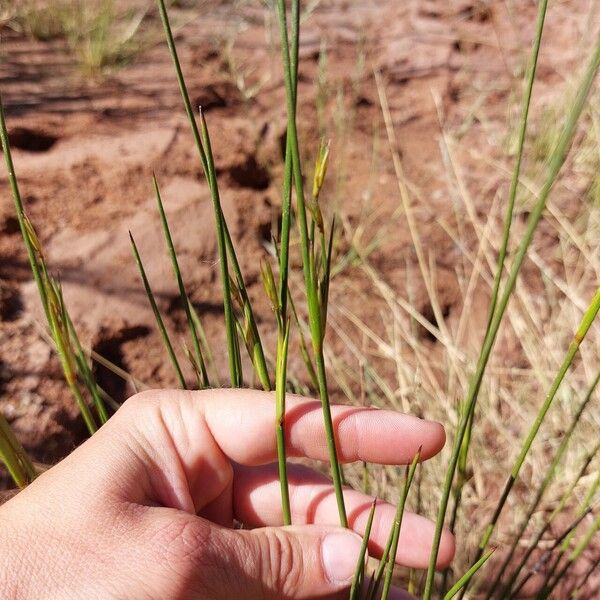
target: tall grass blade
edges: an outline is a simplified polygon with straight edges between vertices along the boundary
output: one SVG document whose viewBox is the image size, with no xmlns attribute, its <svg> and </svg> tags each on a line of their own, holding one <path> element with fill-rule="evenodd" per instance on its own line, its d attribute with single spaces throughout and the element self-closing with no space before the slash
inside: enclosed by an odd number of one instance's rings
<svg viewBox="0 0 600 600">
<path fill-rule="evenodd" d="M 285 441 L 285 396 L 287 379 L 286 374 L 290 327 L 290 321 L 288 318 L 283 334 L 278 336 L 276 375 L 276 433 L 277 451 L 283 515 L 284 525 L 291 525 L 291 514 L 286 460 Z"/>
<path fill-rule="evenodd" d="M 488 600 L 492 595 L 492 591 L 498 587 L 500 583 L 502 575 L 509 567 L 518 545 L 539 505 L 546 491 L 554 479 L 559 465 L 567 449 L 572 436 L 579 422 L 582 415 L 589 403 L 600 380 L 600 371 L 598 371 L 584 398 L 577 409 L 566 432 L 538 489 L 535 497 L 522 521 L 517 534 L 513 537 L 513 541 L 504 561 L 498 571 L 498 574 L 488 593 Z M 517 568 L 511 577 L 506 587 L 506 591 L 509 591 L 519 574 L 520 568 Z M 528 557 L 527 553 L 520 562 L 521 567 L 524 565 Z"/>
<path fill-rule="evenodd" d="M 54 292 L 52 281 L 45 268 L 39 244 L 25 214 L 11 153 L 2 100 L 0 96 L 0 138 L 7 168 L 7 172 L 19 225 L 26 249 L 30 265 L 46 317 L 56 345 L 63 370 L 68 385 L 75 397 L 81 411 L 88 430 L 92 433 L 96 430 L 95 422 L 77 386 L 73 369 L 72 355 L 67 356 L 66 352 L 71 352 L 70 343 L 71 341 L 65 323 L 58 322 L 64 312 L 59 305 L 59 301 Z M 50 306 L 49 292 L 53 294 L 53 307 Z M 41 265 L 38 258 L 42 261 Z"/>
<path fill-rule="evenodd" d="M 582 537 L 574 549 L 568 556 L 563 566 L 548 586 L 544 586 L 536 598 L 536 600 L 542 600 L 550 597 L 557 585 L 564 579 L 567 572 L 587 548 L 597 532 L 600 530 L 600 515 L 597 515 L 591 525 Z"/>
<path fill-rule="evenodd" d="M 212 351 L 205 331 L 199 316 L 192 303 L 190 302 L 189 306 L 192 317 L 201 342 L 203 356 L 206 356 L 211 373 L 213 383 L 218 387 L 221 387 L 218 370 L 216 366 L 214 355 Z"/>
<path fill-rule="evenodd" d="M 367 555 L 368 545 L 373 522 L 374 515 L 376 507 L 377 499 L 374 499 L 369 513 L 357 562 L 355 571 L 350 590 L 349 600 L 359 600 L 361 587 L 364 579 L 365 559 Z"/>
<path fill-rule="evenodd" d="M 547 177 L 529 217 L 525 231 L 512 263 L 508 277 L 486 335 L 474 375 L 471 379 L 465 405 L 466 409 L 461 417 L 446 474 L 436 522 L 436 526 L 424 592 L 424 600 L 431 600 L 437 559 L 446 512 L 459 456 L 471 414 L 474 410 L 484 373 L 492 351 L 500 325 L 531 241 L 541 218 L 549 195 L 559 172 L 565 160 L 576 131 L 576 126 L 585 105 L 600 64 L 600 41 L 598 41 L 586 70 L 571 108 L 559 140 L 551 155 L 548 167 Z"/>
<path fill-rule="evenodd" d="M 209 387 L 210 384 L 194 320 L 193 320 L 190 307 L 191 303 L 187 294 L 184 283 L 165 212 L 161 194 L 157 179 L 153 174 L 153 182 L 161 224 L 168 252 L 171 260 L 174 273 L 178 286 L 181 302 L 184 309 L 193 344 L 195 361 L 197 365 L 196 369 L 200 376 L 198 382 L 201 387 Z"/>
<path fill-rule="evenodd" d="M 279 297 L 280 309 L 283 321 L 287 321 L 287 303 L 289 292 L 288 274 L 289 264 L 289 245 L 292 214 L 291 201 L 293 177 L 292 166 L 291 136 L 288 128 L 286 135 L 286 145 L 283 182 L 281 228 L 279 258 Z M 291 52 L 289 57 L 291 74 L 293 101 L 295 109 L 297 104 L 298 57 L 299 49 L 299 28 L 300 24 L 299 11 L 299 0 L 293 0 L 292 5 L 291 32 Z"/>
<path fill-rule="evenodd" d="M 289 289 L 289 251 L 291 219 L 292 166 L 291 137 L 288 119 L 288 129 L 286 135 L 286 143 L 282 203 L 281 232 L 281 242 L 279 252 L 279 283 L 278 298 L 276 297 L 273 277 L 269 266 L 271 296 L 278 323 L 278 331 L 275 390 L 276 396 L 276 434 L 283 519 L 285 524 L 291 524 L 291 515 L 286 461 L 285 420 L 286 392 L 287 380 L 286 376 L 290 326 L 290 322 L 287 312 Z M 298 59 L 299 47 L 299 0 L 292 0 L 291 54 L 288 58 L 290 66 L 292 83 L 292 101 L 295 108 L 297 97 Z"/>
<path fill-rule="evenodd" d="M 515 203 L 519 182 L 525 141 L 528 125 L 529 114 L 533 88 L 537 70 L 538 60 L 548 4 L 548 0 L 539 0 L 536 27 L 526 80 L 518 132 L 517 150 L 514 168 L 511 180 L 502 237 L 489 308 L 488 319 L 486 331 L 490 328 L 492 318 L 496 308 L 511 229 Z"/>
<path fill-rule="evenodd" d="M 491 557 L 495 551 L 495 549 L 490 549 L 480 557 L 478 561 L 471 566 L 468 570 L 448 591 L 444 596 L 442 600 L 450 600 L 462 590 L 479 570 Z"/>
<path fill-rule="evenodd" d="M 277 6 L 288 116 L 288 133 L 292 158 L 292 169 L 296 192 L 297 214 L 305 285 L 308 305 L 309 323 L 319 385 L 319 394 L 322 406 L 331 470 L 340 522 L 344 528 L 348 525 L 343 494 L 343 479 L 340 465 L 338 460 L 329 400 L 323 348 L 324 333 L 321 327 L 321 312 L 318 294 L 318 286 L 311 267 L 313 256 L 310 243 L 304 195 L 302 173 L 296 123 L 296 110 L 287 29 L 286 5 L 284 0 L 277 0 Z"/>
<path fill-rule="evenodd" d="M 391 587 L 392 579 L 399 540 L 400 531 L 407 498 L 421 455 L 420 447 L 407 471 L 405 482 L 396 510 L 389 547 L 390 548 L 386 548 L 386 565 L 384 582 L 381 596 L 381 600 L 387 600 Z"/>
<path fill-rule="evenodd" d="M 4 415 L 0 413 L 0 460 L 5 466 L 16 485 L 21 489 L 27 486 L 37 476 L 34 466 L 22 445 L 18 441 Z"/>
<path fill-rule="evenodd" d="M 50 328 L 56 347 L 65 379 L 70 390 L 75 398 L 87 428 L 91 435 L 97 431 L 97 424 L 85 400 L 82 395 L 77 382 L 77 371 L 75 355 L 72 345 L 66 317 L 66 309 L 60 285 L 52 279 L 48 273 L 45 263 L 41 263 L 48 304 L 50 319 Z"/>
<path fill-rule="evenodd" d="M 231 305 L 227 264 L 228 256 L 231 260 L 232 266 L 236 281 L 244 300 L 250 306 L 251 324 L 255 341 L 259 367 L 263 374 L 268 372 L 262 344 L 240 267 L 229 231 L 223 217 L 213 164 L 212 174 L 208 156 L 203 145 L 201 134 L 196 121 L 178 56 L 164 0 L 158 0 L 159 11 L 165 34 L 168 47 L 176 72 L 177 79 L 185 109 L 191 128 L 193 137 L 206 178 L 208 182 L 212 200 L 217 234 L 217 241 L 223 289 L 224 304 Z M 239 356 L 230 353 L 239 351 L 233 315 L 226 311 L 226 329 L 228 350 L 230 354 L 229 360 L 230 377 L 233 386 L 239 377 Z"/>
<path fill-rule="evenodd" d="M 99 387 L 95 379 L 80 341 L 72 321 L 68 312 L 66 312 L 66 322 L 71 342 L 74 347 L 78 371 L 91 397 L 97 412 L 101 426 L 108 421 L 109 416 L 107 411 L 105 402 L 103 398 Z"/>
<path fill-rule="evenodd" d="M 35 249 L 30 238 L 26 222 L 24 208 L 21 197 L 17 177 L 14 168 L 8 135 L 3 104 L 1 95 L 0 97 L 0 139 L 6 164 L 8 177 L 15 208 L 17 218 L 26 249 L 31 269 L 47 320 L 50 320 L 48 312 L 48 302 L 40 268 L 37 261 Z"/>
<path fill-rule="evenodd" d="M 563 494 L 558 504 L 552 512 L 546 519 L 543 525 L 534 538 L 530 542 L 526 552 L 515 569 L 508 582 L 502 591 L 503 595 L 507 597 L 510 595 L 518 596 L 520 591 L 535 571 L 535 568 L 529 571 L 515 588 L 515 584 L 522 570 L 533 553 L 538 547 L 545 534 L 550 528 L 555 519 L 562 513 L 576 486 L 585 474 L 589 465 L 598 452 L 600 446 L 596 445 L 595 449 L 587 455 L 580 469 L 570 485 Z M 577 513 L 576 525 L 583 519 L 589 509 L 589 502 L 593 496 L 600 480 L 600 472 L 587 494 L 586 499 Z M 552 548 L 552 550 L 563 542 L 563 540 L 570 540 L 571 529 L 568 529 L 563 537 L 556 540 Z M 552 551 L 545 553 L 549 560 Z M 558 562 L 563 554 L 559 554 L 557 561 Z"/>
<path fill-rule="evenodd" d="M 151 307 L 165 348 L 173 367 L 179 384 L 182 389 L 187 389 L 187 385 L 167 331 L 162 318 L 144 268 L 143 263 L 133 236 L 129 231 L 130 240 L 135 261 L 138 267 L 145 291 Z"/>
<path fill-rule="evenodd" d="M 233 314 L 225 234 L 224 218 L 221 207 L 217 184 L 216 174 L 209 133 L 202 111 L 200 109 L 200 127 L 202 139 L 202 143 L 205 153 L 207 168 L 206 174 L 213 199 L 216 225 L 217 229 L 217 241 L 224 297 L 224 312 L 229 362 L 230 378 L 232 387 L 241 387 L 242 383 L 240 368 L 239 348 L 236 337 L 235 319 Z"/>
</svg>

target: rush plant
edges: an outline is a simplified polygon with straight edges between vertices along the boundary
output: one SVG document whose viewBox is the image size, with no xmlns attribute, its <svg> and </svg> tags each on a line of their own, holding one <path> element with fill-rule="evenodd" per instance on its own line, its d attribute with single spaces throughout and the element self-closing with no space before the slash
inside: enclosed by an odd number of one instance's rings
<svg viewBox="0 0 600 600">
<path fill-rule="evenodd" d="M 600 310 L 600 287 L 593 294 L 556 373 L 550 379 L 546 397 L 536 402 L 535 414 L 487 523 L 478 530 L 479 543 L 470 554 L 469 567 L 457 578 L 449 569 L 439 577 L 435 571 L 443 528 L 448 524 L 453 531 L 461 518 L 469 482 L 473 437 L 477 431 L 482 387 L 501 326 L 505 321 L 525 262 L 554 187 L 572 146 L 600 65 L 600 38 L 596 41 L 556 143 L 549 156 L 544 182 L 537 194 L 512 258 L 509 251 L 516 203 L 519 194 L 534 87 L 548 4 L 547 0 L 540 0 L 534 38 L 524 84 L 514 169 L 511 176 L 497 257 L 491 259 L 490 295 L 485 329 L 473 371 L 464 377 L 466 394 L 459 404 L 450 455 L 443 474 L 430 562 L 422 582 L 411 572 L 410 590 L 424 599 L 474 596 L 480 588 L 485 598 L 515 598 L 535 572 L 543 572 L 544 580 L 537 598 L 549 598 L 591 543 L 600 526 L 597 508 L 600 476 L 595 465 L 600 446 L 589 451 L 555 507 L 538 526 L 534 519 L 551 484 L 558 477 L 568 447 L 592 401 L 600 378 L 597 364 L 585 397 L 578 405 L 559 444 L 549 450 L 547 473 L 535 490 L 490 587 L 485 566 L 494 563 L 496 529 L 541 430 Z M 222 208 L 208 124 L 201 107 L 192 106 L 164 0 L 158 0 L 158 8 L 183 103 L 212 202 L 223 303 L 229 386 L 242 387 L 255 379 L 263 390 L 275 392 L 274 436 L 277 446 L 283 525 L 292 524 L 287 474 L 286 437 L 286 395 L 291 388 L 288 366 L 292 335 L 296 337 L 309 380 L 320 399 L 340 526 L 348 527 L 343 491 L 344 480 L 330 408 L 332 360 L 327 360 L 326 332 L 330 317 L 329 294 L 337 230 L 335 216 L 329 215 L 321 198 L 330 158 L 330 145 L 323 140 L 316 151 L 311 190 L 306 188 L 298 131 L 297 112 L 301 8 L 300 0 L 275 0 L 272 8 L 277 14 L 287 117 L 281 201 L 281 222 L 273 253 L 261 264 L 262 282 L 273 311 L 277 340 L 273 360 L 265 348 L 236 251 Z M 59 279 L 51 274 L 38 239 L 23 206 L 11 156 L 5 118 L 0 101 L 0 133 L 15 210 L 50 333 L 62 365 L 64 376 L 91 434 L 108 419 L 111 402 L 94 378 L 89 356 L 82 347 L 64 301 Z M 158 214 L 186 322 L 192 350 L 183 345 L 196 380 L 187 379 L 154 296 L 134 236 L 130 234 L 133 253 L 167 355 L 181 388 L 218 386 L 211 350 L 185 285 L 176 251 L 177 231 L 171 232 L 157 177 L 152 178 Z M 365 566 L 370 532 L 378 505 L 374 501 L 368 517 L 363 547 L 350 592 L 351 600 L 387 598 L 394 580 L 394 565 L 402 521 L 411 490 L 422 497 L 422 468 L 418 452 L 403 477 L 395 517 L 382 558 L 369 576 Z M 407 224 L 437 323 L 435 327 L 405 303 L 401 306 L 428 332 L 449 344 L 450 335 L 434 295 L 433 279 L 411 210 L 411 191 L 406 184 L 382 77 L 378 72 L 375 77 Z M 35 478 L 36 470 L 6 421 L 0 416 L 0 458 L 20 488 Z M 567 509 L 581 483 L 588 486 L 571 523 L 550 546 L 542 543 L 556 517 Z M 401 303 L 370 269 L 366 255 L 355 248 L 356 255 L 388 303 L 390 322 L 395 320 Z M 390 401 L 396 400 L 375 372 L 364 367 L 361 377 L 366 373 Z M 535 526 L 536 531 L 522 556 L 515 555 L 528 530 Z M 302 273 L 293 274 L 289 255 L 298 248 Z M 293 275 L 302 280 L 302 300 L 291 295 Z M 591 567 L 573 587 L 571 596 L 575 599 L 592 572 Z M 372 483 L 368 464 L 362 467 L 365 488 Z M 365 327 L 363 331 L 384 348 L 384 343 Z M 454 371 L 460 349 L 451 349 Z M 251 364 L 252 374 L 244 373 L 242 364 Z M 431 375 L 432 387 L 440 389 L 439 381 Z M 344 338 L 353 351 L 351 338 Z"/>
</svg>

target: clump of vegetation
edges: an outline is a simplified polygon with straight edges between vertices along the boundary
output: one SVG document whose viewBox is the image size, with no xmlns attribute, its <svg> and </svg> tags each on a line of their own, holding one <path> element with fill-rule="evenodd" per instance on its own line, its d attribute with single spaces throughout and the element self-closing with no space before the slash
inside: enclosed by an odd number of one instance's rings
<svg viewBox="0 0 600 600">
<path fill-rule="evenodd" d="M 478 459 L 472 450 L 484 417 L 486 376 L 490 377 L 490 360 L 504 322 L 515 318 L 510 309 L 512 299 L 529 309 L 528 300 L 519 290 L 519 281 L 550 196 L 576 137 L 600 63 L 600 40 L 596 41 L 571 103 L 566 107 L 556 134 L 544 146 L 545 172 L 523 229 L 514 241 L 513 221 L 525 151 L 537 65 L 547 11 L 547 0 L 541 0 L 524 88 L 515 157 L 497 255 L 489 252 L 489 232 L 471 212 L 472 225 L 481 239 L 476 256 L 469 256 L 473 271 L 466 287 L 465 304 L 473 304 L 472 287 L 486 261 L 490 268 L 486 326 L 474 365 L 469 363 L 454 342 L 462 339 L 468 313 L 463 313 L 456 338 L 448 330 L 434 290 L 434 272 L 422 249 L 381 75 L 375 77 L 399 189 L 403 211 L 435 318 L 435 325 L 399 299 L 368 265 L 368 252 L 357 246 L 353 251 L 388 306 L 391 328 L 401 328 L 400 307 L 445 345 L 450 373 L 443 386 L 409 333 L 405 336 L 431 387 L 430 400 L 460 395 L 459 407 L 451 407 L 455 427 L 445 472 L 425 489 L 426 470 L 420 467 L 418 452 L 402 480 L 394 523 L 381 560 L 369 578 L 363 563 L 376 504 L 372 506 L 365 534 L 365 541 L 350 594 L 351 599 L 387 597 L 394 573 L 394 561 L 403 515 L 412 487 L 435 501 L 436 527 L 429 569 L 420 580 L 413 571 L 408 574 L 408 590 L 424 599 L 462 597 L 481 588 L 484 597 L 516 598 L 535 573 L 544 573 L 536 598 L 548 598 L 567 575 L 600 528 L 600 518 L 596 513 L 600 473 L 587 477 L 600 448 L 596 442 L 565 486 L 557 506 L 540 521 L 536 516 L 548 490 L 561 471 L 568 446 L 581 426 L 600 379 L 598 364 L 592 364 L 587 392 L 570 417 L 560 442 L 547 449 L 544 476 L 530 491 L 526 506 L 519 506 L 521 516 L 490 586 L 485 566 L 495 562 L 496 530 L 509 505 L 540 431 L 559 400 L 562 387 L 600 310 L 600 287 L 585 302 L 575 297 L 579 325 L 570 332 L 570 342 L 550 375 L 541 377 L 547 393 L 524 418 L 531 418 L 503 487 L 484 520 L 467 524 L 478 542 L 465 553 L 463 575 L 448 570 L 437 575 L 435 569 L 444 524 L 456 532 L 467 517 L 464 507 Z M 287 370 L 291 331 L 296 331 L 301 357 L 321 402 L 340 525 L 349 526 L 342 490 L 345 475 L 338 459 L 329 401 L 329 378 L 336 368 L 327 362 L 325 339 L 329 317 L 342 311 L 328 304 L 337 220 L 328 218 L 320 200 L 330 158 L 329 144 L 323 142 L 316 152 L 311 189 L 306 188 L 297 128 L 298 55 L 301 17 L 299 0 L 292 0 L 290 12 L 284 0 L 276 1 L 288 117 L 282 195 L 281 226 L 271 259 L 262 265 L 263 283 L 276 320 L 277 342 L 274 365 L 268 360 L 241 269 L 222 209 L 208 125 L 203 113 L 192 107 L 164 1 L 157 2 L 188 120 L 212 201 L 217 236 L 230 386 L 239 388 L 252 378 L 243 372 L 244 352 L 261 387 L 276 393 L 275 436 L 277 440 L 283 522 L 291 524 L 285 449 L 286 423 L 286 394 L 290 386 Z M 107 417 L 112 402 L 94 381 L 89 357 L 81 346 L 62 297 L 60 282 L 49 273 L 40 244 L 25 212 L 11 158 L 4 114 L 0 109 L 0 132 L 19 224 L 46 317 L 69 386 L 91 434 Z M 188 297 L 165 208 L 156 177 L 154 181 L 158 212 L 188 326 L 191 350 L 185 350 L 197 379 L 192 386 L 204 389 L 216 384 L 209 375 L 211 356 L 201 322 Z M 0 457 L 19 486 L 25 486 L 35 475 L 35 470 L 5 422 L 0 419 Z M 168 356 L 181 387 L 192 387 L 185 377 L 155 301 L 133 234 L 131 240 L 134 256 Z M 293 240 L 298 243 L 302 267 L 303 303 L 291 294 Z M 348 314 L 383 354 L 400 363 L 402 355 L 371 331 Z M 572 521 L 548 548 L 543 538 L 559 514 L 573 515 Z M 395 405 L 397 398 L 365 360 L 365 373 Z M 591 569 L 570 586 L 574 598 L 591 575 Z M 363 465 L 363 485 L 368 488 L 371 475 L 369 465 Z M 574 489 L 586 489 L 573 511 Z M 515 550 L 525 544 L 527 550 L 519 557 Z M 524 348 L 530 331 L 523 329 Z M 453 165 L 454 174 L 460 188 L 460 177 Z M 525 532 L 532 532 L 527 545 Z"/>
<path fill-rule="evenodd" d="M 147 9 L 119 9 L 114 0 L 20 0 L 7 10 L 5 18 L 15 27 L 37 40 L 46 41 L 57 39 L 66 39 L 77 63 L 85 75 L 97 76 L 109 69 L 123 65 L 134 57 L 140 49 L 141 42 L 137 34 L 143 20 L 147 13 Z"/>
</svg>

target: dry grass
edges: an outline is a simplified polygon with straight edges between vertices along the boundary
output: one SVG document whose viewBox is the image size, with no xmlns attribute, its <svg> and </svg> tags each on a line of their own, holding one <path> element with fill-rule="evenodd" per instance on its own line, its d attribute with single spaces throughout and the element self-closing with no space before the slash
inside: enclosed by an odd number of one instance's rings
<svg viewBox="0 0 600 600">
<path fill-rule="evenodd" d="M 381 307 L 381 327 L 364 321 L 342 302 L 331 303 L 331 335 L 337 337 L 353 357 L 348 361 L 330 351 L 328 359 L 339 387 L 357 403 L 372 402 L 444 422 L 451 437 L 458 421 L 459 402 L 463 399 L 479 353 L 503 225 L 504 197 L 510 178 L 510 157 L 491 159 L 475 152 L 464 130 L 440 129 L 440 150 L 446 170 L 447 192 L 456 207 L 452 219 L 431 215 L 459 251 L 460 261 L 453 266 L 462 297 L 445 318 L 439 296 L 436 257 L 431 245 L 422 240 L 415 207 L 421 212 L 428 203 L 404 173 L 386 103 L 384 82 L 378 82 L 388 140 L 402 208 L 393 224 L 375 230 L 373 212 L 347 237 L 354 259 L 339 267 L 356 269 L 371 282 Z M 461 549 L 475 549 L 524 437 L 534 419 L 583 314 L 600 280 L 600 214 L 597 167 L 600 147 L 598 106 L 592 99 L 580 125 L 577 140 L 533 244 L 510 306 L 480 394 L 470 454 L 469 472 L 455 531 L 460 541 L 455 573 L 465 572 L 474 556 Z M 593 324 L 575 365 L 565 381 L 534 445 L 493 541 L 501 558 L 540 483 L 574 413 L 600 366 L 600 323 Z M 531 539 L 549 507 L 553 508 L 573 481 L 597 438 L 600 422 L 597 399 L 593 400 L 580 421 L 555 479 L 524 537 L 521 546 Z M 538 190 L 541 168 L 560 133 L 560 107 L 550 113 L 547 107 L 535 115 L 531 142 L 534 158 L 522 178 L 518 213 L 525 211 Z M 376 269 L 370 255 L 396 228 L 408 226 L 417 256 L 403 294 Z M 420 472 L 418 500 L 408 501 L 432 517 L 436 515 L 449 449 Z M 371 492 L 395 500 L 400 487 L 398 470 L 369 468 Z M 600 469 L 597 456 L 585 476 L 576 483 L 566 514 L 573 515 Z M 412 299 L 424 285 L 434 317 L 420 313 Z M 465 176 L 474 157 L 487 167 L 475 176 Z M 363 486 L 363 470 L 359 468 L 346 475 L 353 485 Z M 557 94 L 563 104 L 572 86 L 568 80 Z M 523 224 L 517 216 L 513 236 L 518 241 Z M 554 540 L 558 529 L 544 538 Z M 480 207 L 490 207 L 482 217 Z M 425 328 L 429 336 L 418 334 Z"/>
<path fill-rule="evenodd" d="M 128 4 L 124 7 L 115 0 L 9 0 L 0 19 L 9 25 L 40 41 L 48 41 L 56 39 L 66 39 L 75 61 L 86 76 L 97 76 L 129 62 L 140 50 L 144 44 L 139 29 L 152 4 L 146 3 L 136 3 L 132 9 Z"/>
</svg>

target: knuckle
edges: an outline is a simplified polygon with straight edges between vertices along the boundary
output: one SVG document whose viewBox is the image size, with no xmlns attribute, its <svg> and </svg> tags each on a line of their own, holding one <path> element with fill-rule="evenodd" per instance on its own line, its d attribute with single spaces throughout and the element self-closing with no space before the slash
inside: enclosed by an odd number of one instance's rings
<svg viewBox="0 0 600 600">
<path fill-rule="evenodd" d="M 228 581 L 230 575 L 227 569 L 227 561 L 223 562 L 222 557 L 229 555 L 209 523 L 199 518 L 185 516 L 181 518 L 169 518 L 156 528 L 152 535 L 151 546 L 157 549 L 157 553 L 153 557 L 169 584 L 170 590 L 168 597 L 178 598 L 189 597 L 190 589 L 195 591 L 193 597 L 212 598 L 221 597 L 220 588 L 229 589 L 232 583 Z"/>
<path fill-rule="evenodd" d="M 263 530 L 257 538 L 258 542 L 259 570 L 267 597 L 271 597 L 274 591 L 277 596 L 293 597 L 294 592 L 300 589 L 304 571 L 302 548 L 296 538 L 276 528 Z"/>
<path fill-rule="evenodd" d="M 126 400 L 121 406 L 116 416 L 123 418 L 136 417 L 134 416 L 139 415 L 142 410 L 146 410 L 150 406 L 155 406 L 159 403 L 160 395 L 160 391 L 156 390 L 150 390 L 137 393 Z"/>
<path fill-rule="evenodd" d="M 201 562 L 202 556 L 202 550 L 207 544 L 208 533 L 206 528 L 201 521 L 191 518 L 176 518 L 169 520 L 158 528 L 153 537 L 156 548 L 160 548 L 164 559 L 169 564 L 180 565 L 184 562 Z"/>
</svg>

